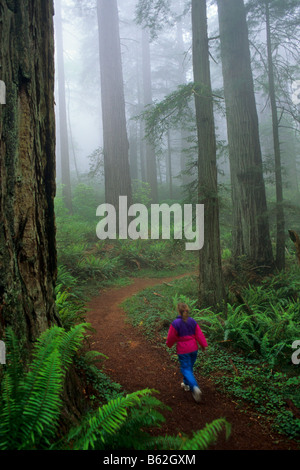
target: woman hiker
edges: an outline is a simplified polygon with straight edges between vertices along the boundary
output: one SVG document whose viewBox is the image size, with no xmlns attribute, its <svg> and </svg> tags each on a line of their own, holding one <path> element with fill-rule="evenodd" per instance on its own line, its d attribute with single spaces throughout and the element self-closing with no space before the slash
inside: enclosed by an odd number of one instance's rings
<svg viewBox="0 0 300 470">
<path fill-rule="evenodd" d="M 180 369 L 183 376 L 183 382 L 181 385 L 184 390 L 187 391 L 191 390 L 194 398 L 196 402 L 200 402 L 202 393 L 194 376 L 193 367 L 197 357 L 198 349 L 198 342 L 203 352 L 208 345 L 205 337 L 198 324 L 193 318 L 189 316 L 189 307 L 184 303 L 178 303 L 177 308 L 179 315 L 172 323 L 170 326 L 166 342 L 167 346 L 171 348 L 176 342 L 176 350 L 180 365 Z"/>
</svg>

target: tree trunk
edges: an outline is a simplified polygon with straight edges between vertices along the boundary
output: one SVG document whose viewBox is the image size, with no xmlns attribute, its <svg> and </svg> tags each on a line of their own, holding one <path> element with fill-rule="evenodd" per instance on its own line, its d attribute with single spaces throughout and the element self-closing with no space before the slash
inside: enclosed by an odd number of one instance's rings
<svg viewBox="0 0 300 470">
<path fill-rule="evenodd" d="M 275 176 L 276 198 L 276 267 L 280 270 L 284 269 L 285 265 L 285 224 L 283 206 L 282 172 L 281 167 L 281 156 L 279 136 L 279 128 L 275 90 L 274 71 L 272 53 L 269 4 L 269 0 L 266 0 L 266 24 L 268 72 L 269 90 L 272 118 L 273 140 L 275 163 Z"/>
<path fill-rule="evenodd" d="M 65 88 L 64 56 L 63 51 L 63 32 L 62 27 L 61 4 L 61 0 L 55 0 L 55 34 L 56 42 L 57 64 L 58 91 L 59 111 L 59 126 L 60 140 L 61 162 L 61 175 L 63 188 L 62 189 L 63 201 L 70 214 L 72 212 L 72 206 L 71 183 L 70 173 L 69 150 L 68 136 L 67 115 L 66 105 Z"/>
<path fill-rule="evenodd" d="M 140 155 L 141 175 L 141 179 L 143 182 L 147 182 L 146 172 L 145 157 L 145 148 L 144 143 L 145 125 L 143 121 L 141 119 L 139 122 L 139 133 L 140 151 Z"/>
<path fill-rule="evenodd" d="M 205 215 L 204 220 L 204 246 L 200 251 L 199 282 L 199 302 L 201 306 L 221 307 L 225 299 L 225 293 L 222 273 L 219 222 L 219 209 L 217 187 L 216 146 L 210 71 L 207 26 L 206 0 L 192 0 L 193 60 L 194 80 L 196 84 L 195 100 L 198 138 L 198 197 L 199 203 L 204 204 Z"/>
<path fill-rule="evenodd" d="M 130 169 L 131 179 L 133 180 L 137 180 L 138 178 L 138 160 L 137 129 L 137 125 L 136 123 L 132 123 L 129 127 L 129 153 Z"/>
<path fill-rule="evenodd" d="M 144 28 L 142 31 L 142 48 L 143 70 L 143 80 L 144 102 L 144 106 L 152 104 L 152 94 L 151 71 L 150 53 L 149 36 L 148 32 Z M 151 191 L 150 195 L 152 203 L 158 203 L 157 172 L 157 168 L 155 151 L 153 145 L 146 141 L 145 146 L 146 175 L 146 180 L 150 187 Z"/>
<path fill-rule="evenodd" d="M 140 171 L 137 176 L 144 182 L 146 182 L 146 170 L 145 166 L 144 143 L 144 131 L 145 125 L 143 119 L 139 119 L 137 123 L 137 139 L 139 143 L 138 149 L 140 166 Z M 141 112 L 143 108 L 142 87 L 142 79 L 140 71 L 139 61 L 137 57 L 136 64 L 136 69 L 137 91 L 137 106 L 138 112 Z M 141 49 L 137 50 L 137 55 L 140 50 Z"/>
<path fill-rule="evenodd" d="M 167 133 L 167 150 L 166 157 L 167 155 L 166 162 L 166 180 L 169 187 L 169 196 L 171 200 L 173 197 L 173 187 L 172 166 L 172 152 L 171 145 L 170 130 L 168 130 Z"/>
<path fill-rule="evenodd" d="M 222 63 L 227 120 L 227 127 L 229 151 L 232 192 L 233 218 L 233 258 L 244 255 L 257 266 L 261 265 L 273 267 L 273 257 L 269 229 L 266 198 L 262 167 L 262 161 L 259 137 L 258 122 L 251 66 L 245 8 L 242 0 L 229 0 L 225 2 L 218 0 L 218 8 L 220 32 Z"/>
<path fill-rule="evenodd" d="M 6 105 L 0 105 L 0 304 L 0 338 L 6 326 L 12 326 L 21 343 L 27 346 L 52 324 L 59 324 L 55 307 L 56 254 L 55 241 L 54 199 L 55 193 L 55 128 L 54 105 L 54 70 L 53 5 L 52 1 L 36 0 L 23 0 L 25 1 L 1 2 L 0 54 L 1 78 L 6 84 L 7 90 Z"/>
<path fill-rule="evenodd" d="M 186 174 L 188 167 L 188 162 L 186 154 L 186 148 L 188 144 L 187 140 L 189 136 L 189 133 L 186 128 L 182 123 L 180 131 L 180 146 L 181 150 L 180 155 L 180 166 L 182 186 L 189 184 L 194 178 Z M 187 83 L 186 74 L 184 63 L 185 51 L 184 46 L 182 26 L 182 20 L 178 19 L 176 26 L 176 41 L 178 53 L 178 71 L 179 83 L 183 85 Z"/>
<path fill-rule="evenodd" d="M 112 204 L 117 210 L 119 205 L 119 196 L 127 196 L 129 206 L 132 200 L 130 171 L 129 166 L 129 146 L 126 125 L 125 104 L 123 84 L 123 78 L 119 32 L 119 24 L 117 0 L 98 0 L 97 6 L 98 16 L 99 38 L 100 71 L 101 77 L 101 93 L 103 128 L 103 142 L 105 185 L 105 193 L 106 203 Z"/>
</svg>

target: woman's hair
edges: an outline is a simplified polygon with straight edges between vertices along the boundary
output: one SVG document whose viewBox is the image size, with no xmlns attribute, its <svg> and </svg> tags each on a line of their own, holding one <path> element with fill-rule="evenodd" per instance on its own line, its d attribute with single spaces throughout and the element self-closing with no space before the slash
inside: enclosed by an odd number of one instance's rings
<svg viewBox="0 0 300 470">
<path fill-rule="evenodd" d="M 189 308 L 187 304 L 182 302 L 180 302 L 179 304 L 178 302 L 177 309 L 178 311 L 181 316 L 186 310 L 189 314 Z"/>
</svg>

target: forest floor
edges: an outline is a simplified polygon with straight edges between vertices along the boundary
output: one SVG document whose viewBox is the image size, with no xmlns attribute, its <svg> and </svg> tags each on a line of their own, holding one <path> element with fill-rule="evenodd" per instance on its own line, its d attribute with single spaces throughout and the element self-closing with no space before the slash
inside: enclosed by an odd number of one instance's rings
<svg viewBox="0 0 300 470">
<path fill-rule="evenodd" d="M 96 331 L 92 337 L 91 348 L 108 356 L 102 367 L 105 374 L 121 386 L 128 393 L 147 388 L 155 389 L 160 392 L 156 396 L 161 402 L 170 407 L 172 411 L 162 411 L 166 421 L 161 426 L 150 431 L 154 435 L 175 435 L 179 433 L 191 436 L 193 432 L 201 429 L 207 424 L 218 418 L 225 418 L 231 425 L 231 435 L 227 441 L 224 434 L 220 434 L 216 444 L 210 449 L 217 450 L 298 450 L 297 444 L 278 434 L 269 428 L 264 420 L 259 418 L 247 404 L 242 411 L 234 400 L 217 391 L 211 378 L 201 377 L 201 369 L 197 370 L 195 374 L 202 392 L 202 400 L 199 404 L 195 402 L 190 392 L 185 392 L 181 387 L 182 378 L 177 364 L 171 361 L 168 353 L 155 343 L 150 343 L 138 329 L 131 326 L 121 305 L 127 298 L 146 288 L 176 279 L 173 277 L 164 279 L 142 278 L 133 279 L 131 284 L 123 287 L 108 288 L 102 291 L 90 300 L 86 319 Z"/>
</svg>

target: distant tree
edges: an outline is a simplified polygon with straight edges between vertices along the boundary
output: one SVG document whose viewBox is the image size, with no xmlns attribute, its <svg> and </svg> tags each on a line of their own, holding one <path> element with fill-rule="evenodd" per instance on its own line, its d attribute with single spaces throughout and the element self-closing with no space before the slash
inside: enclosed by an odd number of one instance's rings
<svg viewBox="0 0 300 470">
<path fill-rule="evenodd" d="M 131 179 L 134 180 L 138 179 L 138 143 L 137 134 L 138 132 L 136 123 L 131 122 L 129 125 L 129 151 L 130 171 Z"/>
<path fill-rule="evenodd" d="M 258 121 L 251 65 L 246 15 L 243 0 L 229 0 L 225 2 L 218 0 L 218 9 L 220 33 L 221 52 L 226 110 L 232 194 L 233 218 L 233 254 L 234 258 L 244 254 L 257 266 L 273 266 L 273 256 L 269 230 L 267 207 L 262 165 L 262 159 L 259 135 Z"/>
<path fill-rule="evenodd" d="M 63 39 L 61 0 L 55 0 L 55 33 L 56 43 L 57 65 L 58 93 L 58 107 L 59 111 L 58 115 L 59 119 L 60 141 L 61 169 L 61 175 L 63 188 L 62 189 L 63 201 L 70 214 L 72 211 L 72 202 L 71 185 L 70 168 L 69 149 L 68 134 L 67 115 L 65 89 L 65 69 L 64 62 Z"/>
<path fill-rule="evenodd" d="M 168 130 L 167 133 L 167 141 L 168 147 L 167 145 L 166 162 L 166 180 L 168 184 L 169 190 L 169 196 L 171 200 L 173 197 L 173 184 L 172 165 L 172 150 L 171 143 L 170 130 Z"/>
<path fill-rule="evenodd" d="M 179 84 L 186 84 L 187 82 L 186 71 L 184 65 L 183 65 L 185 53 L 183 35 L 182 18 L 178 16 L 176 23 L 176 45 L 178 52 L 177 61 L 178 59 L 178 66 Z M 186 147 L 188 138 L 190 133 L 188 132 L 186 124 L 182 123 L 180 131 L 181 149 L 180 161 L 181 175 L 182 184 L 185 185 L 191 182 L 191 177 L 187 175 L 188 165 L 188 161 L 186 153 Z"/>
<path fill-rule="evenodd" d="M 225 292 L 222 272 L 219 223 L 219 210 L 217 180 L 216 151 L 216 141 L 213 108 L 213 99 L 211 87 L 208 41 L 206 0 L 192 0 L 193 64 L 195 85 L 195 97 L 198 143 L 198 202 L 204 204 L 205 215 L 204 222 L 204 247 L 200 250 L 199 267 L 199 297 L 200 305 L 209 305 L 214 307 L 222 305 L 225 299 Z"/>
<path fill-rule="evenodd" d="M 279 270 L 285 269 L 285 226 L 283 204 L 282 170 L 279 131 L 279 120 L 276 100 L 275 85 L 274 69 L 272 57 L 272 42 L 271 35 L 270 12 L 269 0 L 265 0 L 265 7 L 266 28 L 267 48 L 268 80 L 270 102 L 272 117 L 273 142 L 274 148 L 275 170 L 276 200 L 276 265 Z"/>
<path fill-rule="evenodd" d="M 151 69 L 150 52 L 149 33 L 147 29 L 142 29 L 142 65 L 143 87 L 143 96 L 144 106 L 151 105 L 152 103 L 152 90 Z M 151 191 L 151 195 L 152 203 L 158 203 L 157 175 L 157 170 L 156 161 L 155 148 L 149 140 L 146 140 L 145 145 L 145 155 L 146 177 L 146 181 L 150 185 Z"/>
<path fill-rule="evenodd" d="M 280 136 L 280 123 L 285 113 L 293 113 L 293 106 L 287 98 L 290 93 L 290 85 L 293 79 L 296 64 L 299 60 L 299 23 L 298 18 L 300 11 L 299 2 L 295 0 L 277 0 L 273 1 L 267 0 L 250 0 L 247 6 L 249 13 L 250 20 L 259 24 L 260 29 L 264 24 L 265 32 L 265 45 L 261 40 L 259 44 L 254 44 L 255 50 L 263 66 L 260 78 L 263 90 L 267 95 L 270 103 L 271 113 L 275 177 L 276 199 L 276 265 L 278 269 L 283 269 L 285 265 L 285 227 L 283 185 L 283 163 Z"/>
<path fill-rule="evenodd" d="M 192 200 L 205 205 L 204 236 L 204 247 L 200 250 L 199 261 L 199 305 L 209 305 L 215 307 L 222 307 L 226 298 L 222 271 L 219 222 L 219 208 L 217 182 L 216 151 L 216 141 L 213 108 L 213 96 L 211 85 L 207 25 L 207 19 L 206 0 L 193 0 L 192 5 L 192 20 L 193 64 L 194 82 L 181 85 L 173 92 L 168 95 L 144 114 L 146 121 L 147 135 L 154 140 L 159 140 L 163 134 L 167 133 L 172 124 L 176 126 L 186 120 L 191 120 L 192 116 L 190 102 L 194 97 L 196 110 L 197 143 L 198 159 L 196 180 L 197 180 L 196 194 Z M 170 2 L 148 2 L 149 9 L 146 6 L 145 0 L 139 3 L 140 21 L 153 27 L 152 37 L 160 30 L 155 21 L 155 16 L 162 12 L 170 18 Z M 150 17 L 145 14 L 149 11 Z"/>
<path fill-rule="evenodd" d="M 7 87 L 6 105 L 0 105 L 0 278 L 0 338 L 6 326 L 11 326 L 21 344 L 25 346 L 36 340 L 38 336 L 52 324 L 60 324 L 56 315 L 55 300 L 56 259 L 54 207 L 55 185 L 55 128 L 54 105 L 54 64 L 53 1 L 29 0 L 25 2 L 1 2 L 0 54 L 1 76 Z"/>
<path fill-rule="evenodd" d="M 119 196 L 128 196 L 128 204 L 131 204 L 132 196 L 130 171 L 129 166 L 129 147 L 126 124 L 125 105 L 123 85 L 123 77 L 119 31 L 119 22 L 117 0 L 98 0 L 97 5 L 99 32 L 99 44 L 100 66 L 102 111 L 103 125 L 103 143 L 105 186 L 105 195 L 106 203 L 113 204 L 116 209 L 118 208 Z"/>
</svg>

